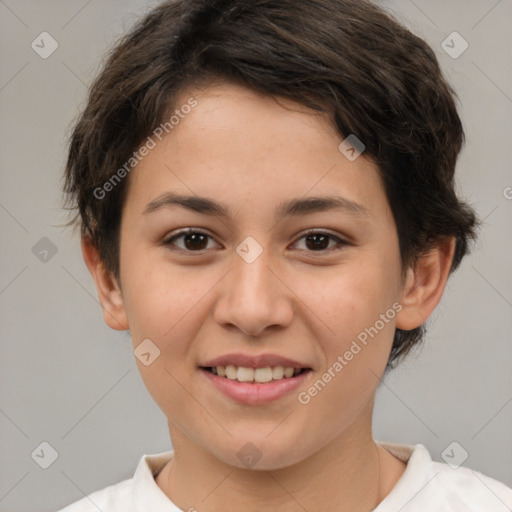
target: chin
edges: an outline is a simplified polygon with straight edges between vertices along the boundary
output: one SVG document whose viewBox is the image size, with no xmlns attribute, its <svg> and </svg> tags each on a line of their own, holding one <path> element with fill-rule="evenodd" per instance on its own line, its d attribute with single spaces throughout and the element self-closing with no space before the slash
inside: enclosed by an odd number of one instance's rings
<svg viewBox="0 0 512 512">
<path fill-rule="evenodd" d="M 276 435 L 274 439 L 269 439 L 267 430 L 261 437 L 255 436 L 245 436 L 240 438 L 236 441 L 229 441 L 229 453 L 222 453 L 221 459 L 228 464 L 241 469 L 260 470 L 276 470 L 285 468 L 293 465 L 301 461 L 304 457 L 302 453 L 297 450 L 297 443 L 293 442 L 290 436 L 287 436 L 287 442 L 283 439 Z"/>
</svg>

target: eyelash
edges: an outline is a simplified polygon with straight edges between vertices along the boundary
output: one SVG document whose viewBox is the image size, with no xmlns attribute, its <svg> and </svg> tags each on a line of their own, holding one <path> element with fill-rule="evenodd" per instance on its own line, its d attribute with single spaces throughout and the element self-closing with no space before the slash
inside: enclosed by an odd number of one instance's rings
<svg viewBox="0 0 512 512">
<path fill-rule="evenodd" d="M 187 228 L 167 238 L 163 241 L 163 245 L 168 246 L 171 250 L 180 251 L 188 253 L 197 253 L 201 254 L 208 249 L 203 249 L 195 251 L 190 250 L 177 247 L 173 247 L 172 241 L 176 239 L 191 234 L 197 234 L 204 235 L 210 238 L 214 238 L 212 236 L 205 232 L 192 228 Z M 332 240 L 334 240 L 338 243 L 338 247 L 316 250 L 300 249 L 310 253 L 324 253 L 340 250 L 344 246 L 349 245 L 349 243 L 330 233 L 318 230 L 307 230 L 294 244 L 306 237 L 314 235 L 322 235 L 326 236 Z"/>
</svg>

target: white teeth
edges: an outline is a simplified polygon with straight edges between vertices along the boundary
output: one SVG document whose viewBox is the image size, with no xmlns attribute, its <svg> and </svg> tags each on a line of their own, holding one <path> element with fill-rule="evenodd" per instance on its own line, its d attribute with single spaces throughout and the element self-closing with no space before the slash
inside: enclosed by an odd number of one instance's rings
<svg viewBox="0 0 512 512">
<path fill-rule="evenodd" d="M 276 380 L 282 379 L 284 375 L 284 368 L 281 366 L 277 366 L 272 368 L 272 378 Z"/>
<path fill-rule="evenodd" d="M 212 372 L 218 376 L 225 377 L 231 380 L 237 380 L 240 382 L 249 382 L 266 383 L 275 380 L 280 380 L 284 378 L 290 378 L 298 374 L 302 370 L 291 367 L 276 366 L 274 367 L 265 367 L 256 369 L 245 367 L 238 367 L 231 365 L 225 366 L 217 366 L 212 368 Z"/>
<path fill-rule="evenodd" d="M 284 370 L 284 377 L 285 377 L 289 378 L 293 376 L 294 370 L 294 368 L 290 367 L 285 367 Z"/>
<path fill-rule="evenodd" d="M 229 365 L 225 367 L 225 375 L 228 379 L 232 380 L 236 380 L 237 378 L 237 369 L 235 366 Z M 218 366 L 217 369 L 219 368 Z"/>
<path fill-rule="evenodd" d="M 250 382 L 254 380 L 254 369 L 250 368 L 240 367 L 238 367 L 237 372 L 237 380 L 241 382 Z"/>
<path fill-rule="evenodd" d="M 272 368 L 268 367 L 263 367 L 265 368 L 261 368 L 255 369 L 254 374 L 254 380 L 257 382 L 261 383 L 265 383 L 271 381 L 273 377 Z"/>
</svg>

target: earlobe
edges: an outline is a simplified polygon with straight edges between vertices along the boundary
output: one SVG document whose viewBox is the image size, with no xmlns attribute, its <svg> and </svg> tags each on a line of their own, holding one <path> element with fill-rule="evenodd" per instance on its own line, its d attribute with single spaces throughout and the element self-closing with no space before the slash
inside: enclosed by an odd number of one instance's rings
<svg viewBox="0 0 512 512">
<path fill-rule="evenodd" d="M 99 252 L 90 237 L 84 236 L 81 241 L 82 254 L 86 265 L 94 280 L 103 311 L 104 319 L 108 326 L 113 329 L 123 331 L 129 329 L 122 292 L 116 279 L 106 268 L 100 257 Z"/>
<path fill-rule="evenodd" d="M 400 301 L 402 309 L 396 317 L 396 327 L 403 330 L 410 330 L 418 327 L 426 321 L 439 303 L 445 288 L 454 254 L 455 246 L 455 237 L 447 237 L 442 239 L 426 254 L 420 257 L 413 268 L 408 269 Z"/>
</svg>

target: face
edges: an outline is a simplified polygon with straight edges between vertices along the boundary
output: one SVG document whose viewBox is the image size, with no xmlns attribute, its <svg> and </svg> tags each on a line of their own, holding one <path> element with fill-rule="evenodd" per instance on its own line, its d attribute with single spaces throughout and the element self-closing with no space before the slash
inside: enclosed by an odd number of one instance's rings
<svg viewBox="0 0 512 512">
<path fill-rule="evenodd" d="M 351 162 L 338 148 L 341 139 L 323 115 L 287 100 L 276 100 L 226 82 L 200 90 L 183 91 L 177 109 L 193 96 L 197 103 L 133 169 L 122 217 L 120 244 L 120 279 L 122 287 L 122 304 L 135 348 L 144 340 L 150 340 L 150 364 L 136 363 L 150 394 L 168 418 L 170 427 L 216 458 L 237 467 L 245 467 L 239 452 L 257 450 L 262 457 L 259 467 L 271 470 L 297 463 L 348 433 L 357 422 L 369 427 L 373 397 L 390 353 L 396 321 L 396 305 L 400 292 L 400 255 L 395 224 L 376 165 L 361 156 Z M 244 367 L 232 354 L 253 357 L 244 366 L 279 366 L 279 357 L 293 360 L 293 366 L 310 369 L 297 377 L 263 384 L 239 383 L 201 369 L 222 355 Z M 338 198 L 338 207 L 328 207 L 312 198 Z M 192 196 L 196 202 L 171 201 L 165 194 Z M 221 206 L 216 211 L 196 199 L 205 198 Z M 260 392 L 246 386 L 270 387 Z M 256 359 L 264 353 L 276 359 Z"/>
</svg>

